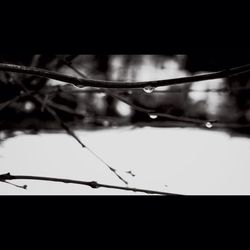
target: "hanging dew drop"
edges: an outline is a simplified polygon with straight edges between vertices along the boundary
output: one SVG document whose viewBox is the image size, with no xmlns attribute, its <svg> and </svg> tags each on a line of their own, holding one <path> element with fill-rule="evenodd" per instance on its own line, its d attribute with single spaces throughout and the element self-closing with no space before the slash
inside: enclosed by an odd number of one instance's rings
<svg viewBox="0 0 250 250">
<path fill-rule="evenodd" d="M 143 87 L 143 91 L 148 94 L 152 93 L 154 91 L 154 87 L 149 86 L 144 88 Z"/>
<path fill-rule="evenodd" d="M 151 114 L 149 116 L 151 119 L 155 119 L 159 116 L 152 114 Z"/>
<path fill-rule="evenodd" d="M 211 122 L 207 122 L 206 121 L 205 126 L 210 129 L 211 127 L 212 129 L 213 125 Z"/>
</svg>

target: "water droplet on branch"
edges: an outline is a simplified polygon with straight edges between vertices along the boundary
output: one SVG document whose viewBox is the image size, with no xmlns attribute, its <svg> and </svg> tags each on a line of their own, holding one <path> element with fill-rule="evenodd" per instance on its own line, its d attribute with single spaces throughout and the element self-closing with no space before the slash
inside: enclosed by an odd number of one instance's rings
<svg viewBox="0 0 250 250">
<path fill-rule="evenodd" d="M 155 88 L 150 86 L 143 88 L 143 91 L 148 94 L 152 93 L 153 92 Z"/>
<path fill-rule="evenodd" d="M 211 122 L 207 122 L 206 121 L 205 126 L 210 129 L 211 127 L 212 129 L 213 125 Z"/>
<path fill-rule="evenodd" d="M 152 119 L 156 119 L 158 116 L 154 114 L 149 114 L 149 117 Z"/>
</svg>

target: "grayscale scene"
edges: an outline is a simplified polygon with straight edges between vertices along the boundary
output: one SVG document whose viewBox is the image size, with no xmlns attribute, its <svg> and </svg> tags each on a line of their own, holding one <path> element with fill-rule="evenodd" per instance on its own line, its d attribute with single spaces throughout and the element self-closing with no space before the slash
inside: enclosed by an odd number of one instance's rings
<svg viewBox="0 0 250 250">
<path fill-rule="evenodd" d="M 0 195 L 250 195 L 250 55 L 184 55 L 47 55 L 0 56 Z"/>
</svg>

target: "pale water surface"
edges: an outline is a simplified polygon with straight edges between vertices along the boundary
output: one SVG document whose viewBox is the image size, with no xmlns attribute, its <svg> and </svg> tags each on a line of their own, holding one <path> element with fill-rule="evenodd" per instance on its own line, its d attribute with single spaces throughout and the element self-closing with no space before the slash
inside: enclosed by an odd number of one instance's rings
<svg viewBox="0 0 250 250">
<path fill-rule="evenodd" d="M 135 129 L 127 127 L 100 131 L 80 131 L 76 132 L 83 142 L 87 145 L 113 167 L 117 169 L 122 176 L 129 181 L 129 186 L 183 194 L 244 194 L 250 194 L 250 140 L 246 138 L 232 137 L 225 133 L 208 130 L 173 128 L 152 128 L 148 127 Z M 33 175 L 76 179 L 90 181 L 94 180 L 102 183 L 118 185 L 124 185 L 109 169 L 84 149 L 71 137 L 65 134 L 44 134 L 37 135 L 19 135 L 15 138 L 11 138 L 1 144 L 0 156 L 0 173 L 9 172 L 14 175 Z M 15 194 L 28 195 L 68 194 L 87 195 L 139 195 L 144 194 L 102 188 L 98 189 L 77 185 L 36 181 L 19 180 L 12 183 L 23 185 L 28 184 L 27 191 L 4 183 L 0 183 L 0 194 L 9 195 Z M 133 177 L 127 173 L 130 170 L 137 176 Z"/>
</svg>

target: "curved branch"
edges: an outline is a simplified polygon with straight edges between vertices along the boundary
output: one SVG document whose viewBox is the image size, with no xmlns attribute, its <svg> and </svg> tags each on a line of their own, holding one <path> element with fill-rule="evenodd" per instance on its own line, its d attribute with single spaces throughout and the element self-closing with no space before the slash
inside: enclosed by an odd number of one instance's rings
<svg viewBox="0 0 250 250">
<path fill-rule="evenodd" d="M 47 70 L 39 68 L 23 66 L 11 64 L 0 63 L 0 70 L 27 74 L 34 75 L 40 77 L 52 79 L 64 82 L 73 84 L 77 87 L 86 87 L 88 86 L 104 88 L 118 88 L 123 89 L 130 88 L 128 89 L 135 88 L 155 87 L 166 86 L 181 84 L 200 81 L 209 80 L 220 78 L 231 77 L 239 74 L 246 73 L 250 71 L 250 64 L 245 65 L 220 71 L 213 73 L 205 74 L 194 76 L 169 79 L 161 80 L 134 82 L 110 81 L 98 80 L 82 78 L 79 78 L 63 74 Z"/>
<path fill-rule="evenodd" d="M 160 117 L 164 117 L 174 121 L 178 121 L 183 123 L 186 124 L 193 124 L 201 126 L 206 126 L 205 124 L 210 121 L 206 120 L 203 120 L 195 118 L 177 116 L 169 114 L 158 112 L 155 110 L 150 109 L 145 107 L 141 105 L 135 104 L 126 98 L 121 95 L 122 94 L 112 92 L 107 89 L 97 89 L 97 91 L 100 90 L 98 91 L 104 92 L 117 99 L 125 103 L 131 107 L 132 109 L 145 113 L 149 114 L 153 114 Z M 250 127 L 250 124 L 246 124 L 242 125 L 236 124 L 230 123 L 232 124 L 225 124 L 221 122 L 216 121 L 216 123 L 218 128 L 229 127 L 233 128 L 238 127 L 246 128 Z M 72 65 L 71 63 L 67 62 L 67 64 L 63 59 L 62 62 L 69 67 L 69 63 L 70 64 L 70 68 L 79 75 L 85 79 L 88 77 L 85 75 Z M 240 69 L 244 71 L 242 72 L 246 74 L 246 70 L 242 68 L 244 67 L 245 68 L 245 66 L 243 66 L 238 68 L 236 69 Z M 58 89 L 62 90 L 64 88 L 59 86 L 58 85 Z M 223 91 L 227 90 L 227 88 L 222 88 Z M 80 90 L 76 90 L 80 92 L 82 91 Z M 214 126 L 214 122 L 213 120 L 213 125 L 211 126 Z M 215 91 L 217 90 L 212 90 Z"/>
<path fill-rule="evenodd" d="M 4 182 L 7 180 L 15 180 L 19 179 L 28 180 L 38 180 L 43 181 L 58 182 L 76 184 L 88 186 L 92 188 L 99 188 L 101 187 L 111 189 L 115 189 L 129 191 L 137 192 L 141 192 L 149 194 L 153 194 L 170 195 L 179 195 L 177 194 L 169 193 L 165 192 L 149 190 L 145 189 L 134 188 L 119 186 L 104 184 L 93 181 L 88 182 L 86 181 L 81 181 L 69 179 L 60 178 L 44 177 L 36 176 L 16 175 L 12 175 L 9 173 L 5 174 L 0 175 L 0 181 Z"/>
<path fill-rule="evenodd" d="M 119 94 L 114 93 L 107 89 L 105 90 L 104 88 L 104 92 L 117 99 L 125 103 L 135 110 L 149 114 L 155 113 L 153 114 L 155 115 L 171 119 L 172 120 L 173 120 L 196 123 L 201 124 L 203 124 L 207 121 L 203 121 L 198 119 L 186 117 L 180 117 L 168 114 L 163 114 L 147 108 L 137 105 L 136 105 L 130 101 Z M 77 69 L 70 64 L 71 65 L 71 69 L 85 79 L 87 78 L 87 76 L 83 74 Z M 63 62 L 65 63 L 64 60 Z M 68 65 L 67 63 L 66 65 Z"/>
<path fill-rule="evenodd" d="M 107 167 L 122 181 L 126 184 L 128 184 L 128 182 L 118 174 L 116 169 L 113 168 L 108 164 L 99 156 L 91 149 L 81 141 L 71 129 L 66 124 L 51 107 L 47 106 L 45 106 L 45 108 L 54 118 L 61 127 L 71 136 L 84 148 L 85 148 L 98 159 Z M 40 104 L 42 104 L 42 100 L 38 97 L 36 98 Z"/>
<path fill-rule="evenodd" d="M 98 159 L 106 166 L 122 181 L 126 184 L 128 184 L 128 182 L 118 174 L 116 169 L 113 168 L 108 164 L 92 150 L 81 141 L 76 135 L 58 115 L 56 111 L 52 108 L 51 104 L 49 104 L 44 107 L 47 111 L 49 113 L 50 113 L 57 123 L 71 136 L 84 148 L 85 148 Z M 23 90 L 26 95 L 31 95 L 41 104 L 41 108 L 43 105 L 43 101 L 40 97 L 31 94 L 32 92 L 28 89 L 20 82 L 19 83 L 19 84 Z"/>
</svg>

